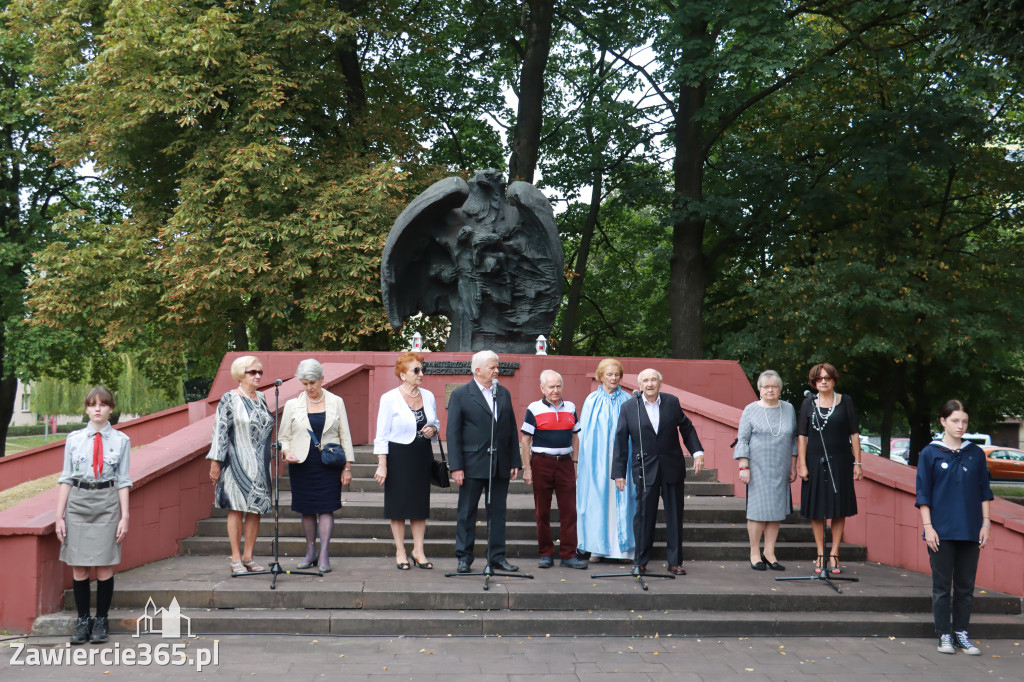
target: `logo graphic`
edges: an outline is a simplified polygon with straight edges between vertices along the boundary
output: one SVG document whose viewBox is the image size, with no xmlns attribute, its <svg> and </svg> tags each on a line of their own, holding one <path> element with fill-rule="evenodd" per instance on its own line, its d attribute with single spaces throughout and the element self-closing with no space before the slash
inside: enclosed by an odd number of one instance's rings
<svg viewBox="0 0 1024 682">
<path fill-rule="evenodd" d="M 143 634 L 160 634 L 164 638 L 181 638 L 183 620 L 185 623 L 186 638 L 197 638 L 191 632 L 191 619 L 187 616 L 182 615 L 179 603 L 175 596 L 167 608 L 156 608 L 151 596 L 147 602 L 142 616 L 137 619 L 136 633 L 132 637 L 139 637 Z M 161 624 L 158 628 L 155 623 L 159 615 Z"/>
</svg>

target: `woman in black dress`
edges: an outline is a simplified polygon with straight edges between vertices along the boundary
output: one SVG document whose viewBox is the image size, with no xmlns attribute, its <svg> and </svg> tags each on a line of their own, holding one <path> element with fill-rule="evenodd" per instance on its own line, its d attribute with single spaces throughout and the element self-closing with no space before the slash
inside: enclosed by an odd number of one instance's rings
<svg viewBox="0 0 1024 682">
<path fill-rule="evenodd" d="M 845 526 L 845 519 L 858 513 L 854 482 L 862 478 L 862 470 L 858 418 L 851 397 L 833 391 L 838 379 L 838 373 L 832 364 L 822 363 L 814 366 L 809 373 L 809 383 L 817 392 L 817 397 L 804 399 L 798 420 L 798 474 L 803 481 L 801 493 L 801 514 L 810 519 L 817 549 L 814 573 L 825 570 L 838 575 L 841 571 L 838 554 Z M 831 519 L 832 543 L 827 567 L 824 561 L 824 532 L 826 519 Z"/>
<path fill-rule="evenodd" d="M 431 442 L 437 435 L 439 427 L 434 396 L 431 392 L 421 388 L 423 355 L 417 353 L 404 353 L 396 359 L 395 374 L 403 383 L 381 396 L 373 452 L 379 457 L 375 480 L 384 487 L 384 515 L 390 522 L 396 549 L 396 567 L 401 570 L 408 570 L 410 566 L 404 543 L 405 535 L 405 520 L 408 518 L 413 537 L 412 562 L 419 568 L 429 569 L 434 567 L 426 558 L 424 547 L 425 527 L 430 508 L 430 479 L 433 456 Z"/>
<path fill-rule="evenodd" d="M 334 524 L 334 512 L 341 508 L 341 488 L 352 480 L 353 447 L 344 402 L 340 397 L 323 389 L 323 367 L 314 359 L 306 359 L 299 364 L 296 375 L 305 389 L 302 395 L 287 401 L 283 412 L 279 436 L 283 459 L 289 462 L 292 500 L 291 509 L 302 515 L 302 523 L 307 546 L 304 560 L 298 566 L 299 570 L 317 565 L 322 573 L 330 573 L 329 546 Z M 344 469 L 324 466 L 317 440 L 322 447 L 332 443 L 343 445 L 347 461 Z M 319 555 L 314 551 L 317 535 L 320 541 Z M 310 435 L 310 430 L 316 437 L 315 441 Z"/>
</svg>

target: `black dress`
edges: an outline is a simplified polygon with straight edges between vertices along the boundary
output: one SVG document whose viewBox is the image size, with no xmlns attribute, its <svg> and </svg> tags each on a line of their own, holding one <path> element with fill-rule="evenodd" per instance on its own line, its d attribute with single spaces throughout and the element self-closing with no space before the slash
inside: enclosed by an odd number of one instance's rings
<svg viewBox="0 0 1024 682">
<path fill-rule="evenodd" d="M 341 508 L 341 469 L 323 465 L 320 451 L 311 439 L 308 453 L 304 463 L 289 463 L 289 474 L 291 482 L 292 497 L 291 510 L 297 513 L 308 514 L 331 513 Z M 308 418 L 312 431 L 316 434 L 317 440 L 321 440 L 325 421 L 325 413 L 308 413 Z"/>
<path fill-rule="evenodd" d="M 390 519 L 405 519 L 416 520 L 429 518 L 430 506 L 430 478 L 433 456 L 431 443 L 429 439 L 418 436 L 409 444 L 402 444 L 389 441 L 387 459 L 387 475 L 384 486 L 384 517 Z M 427 426 L 427 420 L 423 409 L 413 410 L 416 420 L 417 431 Z"/>
<path fill-rule="evenodd" d="M 807 437 L 806 460 L 809 478 L 801 484 L 801 514 L 808 519 L 829 519 L 850 517 L 857 513 L 857 503 L 853 477 L 853 454 L 850 440 L 851 434 L 859 433 L 858 419 L 852 399 L 847 395 L 843 395 L 841 401 L 827 418 L 828 410 L 818 410 L 810 398 L 805 399 L 801 408 L 797 427 L 798 435 Z M 834 475 L 830 476 L 824 460 L 826 447 Z M 832 485 L 833 477 L 838 492 L 834 491 Z"/>
</svg>

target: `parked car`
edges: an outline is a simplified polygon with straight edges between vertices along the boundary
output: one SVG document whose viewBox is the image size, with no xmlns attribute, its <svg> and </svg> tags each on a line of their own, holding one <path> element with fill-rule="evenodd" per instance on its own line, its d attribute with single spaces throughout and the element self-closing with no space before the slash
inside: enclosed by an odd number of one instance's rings
<svg viewBox="0 0 1024 682">
<path fill-rule="evenodd" d="M 998 446 L 981 446 L 985 452 L 990 474 L 993 479 L 1024 480 L 1024 450 Z"/>
<path fill-rule="evenodd" d="M 870 454 L 878 456 L 882 454 L 879 446 L 873 443 L 866 441 L 862 441 L 860 445 L 861 445 L 861 451 Z"/>
</svg>

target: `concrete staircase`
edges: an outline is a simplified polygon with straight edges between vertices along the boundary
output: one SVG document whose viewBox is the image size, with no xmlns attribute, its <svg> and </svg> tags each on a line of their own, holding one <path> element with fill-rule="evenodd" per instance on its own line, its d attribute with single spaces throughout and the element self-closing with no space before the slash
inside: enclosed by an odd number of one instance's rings
<svg viewBox="0 0 1024 682">
<path fill-rule="evenodd" d="M 425 548 L 434 570 L 397 571 L 389 525 L 382 517 L 383 494 L 372 478 L 376 463 L 369 446 L 357 447 L 353 482 L 344 493 L 331 548 L 333 572 L 323 576 L 280 575 L 272 591 L 270 576 L 229 577 L 225 514 L 218 509 L 198 525 L 195 536 L 182 541 L 179 556 L 118 574 L 111 621 L 113 632 L 133 632 L 148 600 L 163 608 L 176 598 L 194 633 L 293 633 L 355 635 L 549 635 L 706 636 L 932 636 L 929 576 L 866 562 L 865 547 L 842 547 L 843 575 L 860 578 L 856 583 L 840 583 L 841 595 L 819 580 L 778 582 L 775 577 L 810 576 L 815 551 L 809 525 L 796 513 L 784 521 L 777 553 L 787 572 L 752 572 L 748 563 L 744 500 L 732 496 L 731 485 L 718 483 L 713 470 L 688 478 L 684 539 L 687 576 L 671 580 L 650 578 L 645 592 L 633 577 L 594 579 L 593 574 L 628 571 L 630 566 L 591 563 L 591 570 L 538 569 L 532 495 L 528 485 L 513 482 L 509 492 L 508 558 L 535 579 L 492 578 L 486 591 L 481 577 L 445 577 L 445 571 L 454 571 L 456 489 L 434 490 Z M 1024 637 L 1021 597 L 977 590 L 971 632 L 976 638 Z M 291 512 L 288 479 L 282 478 L 280 546 L 281 567 L 293 570 L 305 551 L 298 516 Z M 34 629 L 41 634 L 69 632 L 73 614 L 67 611 L 38 618 Z M 256 554 L 262 564 L 273 554 L 273 515 L 262 520 Z M 485 538 L 482 509 L 474 569 L 482 569 Z M 664 538 L 657 538 L 651 571 L 664 569 Z"/>
</svg>

